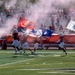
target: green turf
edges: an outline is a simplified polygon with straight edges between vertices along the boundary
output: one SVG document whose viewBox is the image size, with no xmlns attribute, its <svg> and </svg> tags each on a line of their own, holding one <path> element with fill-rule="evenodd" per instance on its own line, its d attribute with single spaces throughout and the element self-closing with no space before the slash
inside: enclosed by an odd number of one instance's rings
<svg viewBox="0 0 75 75">
<path fill-rule="evenodd" d="M 58 50 L 37 50 L 35 55 L 30 55 L 32 54 L 28 51 L 24 54 L 20 55 L 20 54 L 15 55 L 14 52 L 14 50 L 0 50 L 0 75 L 74 75 L 75 73 L 75 51 L 73 50 L 67 50 L 68 54 L 67 57 L 62 51 Z"/>
</svg>

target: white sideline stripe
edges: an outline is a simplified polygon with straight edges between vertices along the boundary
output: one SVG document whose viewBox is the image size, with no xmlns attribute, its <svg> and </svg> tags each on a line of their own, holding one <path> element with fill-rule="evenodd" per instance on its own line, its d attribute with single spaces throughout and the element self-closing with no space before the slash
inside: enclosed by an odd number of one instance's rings
<svg viewBox="0 0 75 75">
<path fill-rule="evenodd" d="M 50 73 L 54 74 L 58 73 L 62 73 L 66 74 L 63 72 L 37 72 L 40 73 L 46 73 L 46 74 Z"/>
<path fill-rule="evenodd" d="M 35 52 L 38 53 L 62 53 L 62 49 L 61 51 L 60 49 L 61 52 L 56 52 L 58 51 L 52 52 Z M 1 53 L 12 53 L 13 54 L 15 52 L 0 52 Z M 70 52 L 66 51 L 69 53 L 75 53 L 75 52 Z M 29 53 L 31 52 L 26 52 Z"/>
<path fill-rule="evenodd" d="M 38 70 L 45 70 L 43 69 L 16 69 L 19 70 L 23 70 L 21 71 L 27 70 L 32 71 L 35 70 L 33 71 Z"/>
<path fill-rule="evenodd" d="M 57 51 L 53 52 L 35 52 L 38 53 L 62 53 L 62 49 L 61 51 L 60 49 L 61 52 L 55 52 Z M 75 53 L 75 52 L 67 52 L 70 53 Z"/>
<path fill-rule="evenodd" d="M 35 70 L 33 71 L 38 70 L 47 70 L 51 68 L 39 68 L 33 69 L 35 68 L 31 69 L 16 69 L 19 70 L 23 70 L 21 71 L 28 70 L 30 71 Z"/>
<path fill-rule="evenodd" d="M 59 68 L 33 68 L 31 69 L 16 69 L 19 70 L 56 70 L 60 71 L 61 70 L 62 71 L 75 71 L 75 70 L 66 69 L 66 70 L 65 69 L 64 67 L 63 70 L 62 70 Z"/>
<path fill-rule="evenodd" d="M 39 73 L 50 74 L 48 73 L 53 74 L 61 73 L 66 74 L 75 74 L 75 73 L 71 73 L 65 72 L 37 72 Z"/>
<path fill-rule="evenodd" d="M 51 71 L 53 72 L 44 72 L 46 71 L 42 72 L 37 72 L 39 73 L 50 74 L 48 73 L 53 74 L 61 73 L 66 74 L 75 74 L 75 73 L 69 73 L 66 71 L 71 71 L 69 70 L 65 71 L 66 72 L 63 71 L 64 72 L 58 71 L 60 72 L 56 71 L 58 72 L 53 71 L 55 72 Z M 40 69 L 18 69 L 16 70 L 24 71 L 29 70 L 30 71 L 34 71 L 39 70 L 37 71 L 42 70 L 48 70 L 48 68 L 44 68 Z M 73 71 L 75 71 L 75 70 L 70 70 Z"/>
<path fill-rule="evenodd" d="M 63 72 L 37 72 L 40 73 L 53 73 L 51 74 L 60 73 L 65 73 Z"/>
<path fill-rule="evenodd" d="M 32 58 L 32 59 L 23 60 L 14 62 L 4 64 L 0 65 L 0 68 L 2 66 L 6 66 L 16 64 L 22 62 L 29 61 L 34 59 L 36 58 Z"/>
</svg>

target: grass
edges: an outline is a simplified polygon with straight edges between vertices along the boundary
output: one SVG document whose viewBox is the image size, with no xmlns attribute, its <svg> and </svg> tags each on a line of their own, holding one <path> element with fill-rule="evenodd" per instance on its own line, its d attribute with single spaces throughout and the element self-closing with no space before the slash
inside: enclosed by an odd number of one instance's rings
<svg viewBox="0 0 75 75">
<path fill-rule="evenodd" d="M 35 55 L 30 55 L 32 54 L 28 51 L 25 52 L 27 53 L 20 55 L 21 54 L 16 55 L 14 54 L 14 50 L 0 50 L 0 75 L 74 75 L 75 73 L 75 51 L 73 50 L 67 50 L 68 54 L 67 57 L 62 51 L 58 50 L 37 50 Z"/>
</svg>

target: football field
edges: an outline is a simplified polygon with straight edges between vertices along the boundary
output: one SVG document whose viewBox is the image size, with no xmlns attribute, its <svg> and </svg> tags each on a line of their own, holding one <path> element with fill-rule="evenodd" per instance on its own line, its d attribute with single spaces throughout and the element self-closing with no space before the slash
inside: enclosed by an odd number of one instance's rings
<svg viewBox="0 0 75 75">
<path fill-rule="evenodd" d="M 30 51 L 26 51 L 26 52 L 25 54 L 21 54 L 20 56 L 19 52 L 16 56 L 14 53 L 14 50 L 0 50 L 0 75 L 75 75 L 75 50 L 67 50 L 67 54 L 68 53 L 66 56 L 63 52 L 64 51 L 58 50 L 37 50 L 35 55 L 31 55 Z"/>
</svg>

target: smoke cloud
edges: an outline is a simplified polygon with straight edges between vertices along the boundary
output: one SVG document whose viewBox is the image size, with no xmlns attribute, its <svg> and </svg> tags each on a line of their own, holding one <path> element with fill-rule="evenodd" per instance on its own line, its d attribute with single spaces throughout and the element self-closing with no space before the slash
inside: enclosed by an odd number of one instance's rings
<svg viewBox="0 0 75 75">
<path fill-rule="evenodd" d="M 36 27 L 39 28 L 40 28 L 40 25 L 43 24 L 47 26 L 47 27 L 51 24 L 51 20 L 50 15 L 51 17 L 52 13 L 57 13 L 57 15 L 54 15 L 55 19 L 59 16 L 59 13 L 58 12 L 62 11 L 63 13 L 63 11 L 59 9 L 64 8 L 74 7 L 75 6 L 71 4 L 75 3 L 75 1 L 73 0 L 39 0 L 35 3 L 34 4 L 27 2 L 27 5 L 25 0 L 24 0 L 20 0 L 19 0 L 19 4 L 20 2 L 21 1 L 21 5 L 20 6 L 17 6 L 18 0 L 8 0 L 10 1 L 5 2 L 5 8 L 8 9 L 12 9 L 15 11 L 12 13 L 14 16 L 9 18 L 10 17 L 7 18 L 4 14 L 2 17 L 2 11 L 0 14 L 0 18 L 3 20 L 5 20 L 2 25 L 3 25 L 1 29 L 0 27 L 0 36 L 4 35 L 5 34 L 9 34 L 11 31 L 13 26 L 16 25 L 17 25 L 18 21 L 20 16 L 22 15 L 29 20 L 35 22 L 36 23 Z M 65 21 L 64 20 L 62 24 L 65 24 L 67 22 Z M 0 7 L 3 3 L 4 2 L 0 2 Z M 24 4 L 25 1 L 25 5 L 24 5 L 23 5 L 22 5 L 22 1 L 23 1 L 23 3 Z M 16 16 L 17 13 L 17 17 L 13 17 Z M 72 17 L 71 13 L 70 14 Z M 4 16 L 6 17 L 3 17 Z"/>
<path fill-rule="evenodd" d="M 14 8 L 12 9 L 14 9 L 16 5 L 17 1 L 18 0 L 9 0 L 9 1 L 5 3 L 5 7 L 8 9 Z"/>
</svg>

